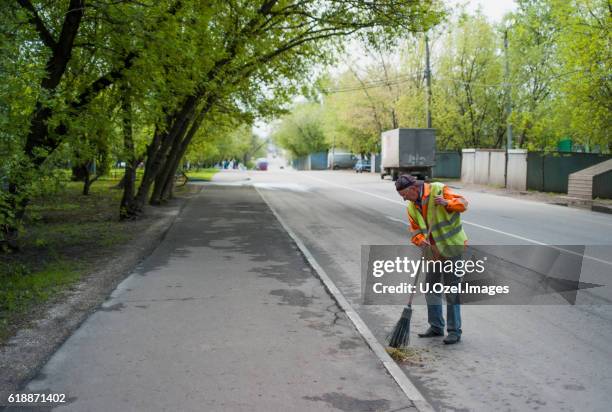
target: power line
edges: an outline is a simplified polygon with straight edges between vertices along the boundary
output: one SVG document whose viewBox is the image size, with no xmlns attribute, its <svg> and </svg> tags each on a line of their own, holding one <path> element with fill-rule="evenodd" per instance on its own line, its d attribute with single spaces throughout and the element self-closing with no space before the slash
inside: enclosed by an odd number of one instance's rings
<svg viewBox="0 0 612 412">
<path fill-rule="evenodd" d="M 358 91 L 382 87 L 386 87 L 400 84 L 419 79 L 424 77 L 418 75 L 403 75 L 388 79 L 378 79 L 367 82 L 363 82 L 363 85 L 332 88 L 321 89 L 324 94 L 331 94 Z M 494 88 L 503 88 L 509 86 L 521 86 L 527 83 L 525 82 L 510 82 L 494 83 L 490 84 L 466 81 L 465 80 L 441 77 L 433 77 L 434 82 L 451 82 L 463 84 L 468 84 L 475 87 Z M 582 71 L 583 70 L 575 70 L 546 78 L 546 81 L 559 78 Z"/>
</svg>

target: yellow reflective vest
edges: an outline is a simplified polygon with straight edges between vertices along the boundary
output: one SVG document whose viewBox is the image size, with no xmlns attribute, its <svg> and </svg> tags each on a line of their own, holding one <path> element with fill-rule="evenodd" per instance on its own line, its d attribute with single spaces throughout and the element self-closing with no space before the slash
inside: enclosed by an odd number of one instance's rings
<svg viewBox="0 0 612 412">
<path fill-rule="evenodd" d="M 435 204 L 435 197 L 442 195 L 444 184 L 438 182 L 430 183 L 430 192 L 428 198 L 423 200 L 427 200 L 427 222 L 412 201 L 408 203 L 408 212 L 411 218 L 417 223 L 419 227 L 418 231 L 414 232 L 413 236 L 420 232 L 429 240 L 427 236 L 429 232 L 433 239 L 438 250 L 443 257 L 451 257 L 461 255 L 464 249 L 467 239 L 467 237 L 462 227 L 460 213 L 456 212 L 449 213 L 444 206 Z"/>
</svg>

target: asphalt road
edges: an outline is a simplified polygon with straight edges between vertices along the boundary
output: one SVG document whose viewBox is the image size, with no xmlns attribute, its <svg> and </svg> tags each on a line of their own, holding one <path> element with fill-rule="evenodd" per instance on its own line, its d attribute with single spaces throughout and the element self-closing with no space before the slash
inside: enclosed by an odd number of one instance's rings
<svg viewBox="0 0 612 412">
<path fill-rule="evenodd" d="M 612 402 L 612 314 L 610 280 L 612 273 L 612 216 L 476 191 L 462 190 L 460 183 L 449 183 L 469 200 L 470 208 L 463 216 L 464 226 L 471 243 L 482 245 L 587 245 L 581 280 L 607 286 L 579 291 L 576 306 L 463 306 L 463 342 L 450 348 L 438 340 L 412 339 L 412 345 L 422 358 L 419 363 L 403 367 L 405 371 L 434 407 L 439 409 L 485 411 L 495 410 L 608 411 Z M 364 306 L 360 304 L 360 246 L 370 244 L 408 244 L 405 207 L 389 180 L 381 181 L 378 175 L 343 172 L 297 172 L 286 170 L 250 173 L 252 182 L 303 242 L 379 339 L 383 341 L 399 316 L 401 306 Z M 413 330 L 426 329 L 426 309 L 421 306 L 414 309 Z"/>
</svg>

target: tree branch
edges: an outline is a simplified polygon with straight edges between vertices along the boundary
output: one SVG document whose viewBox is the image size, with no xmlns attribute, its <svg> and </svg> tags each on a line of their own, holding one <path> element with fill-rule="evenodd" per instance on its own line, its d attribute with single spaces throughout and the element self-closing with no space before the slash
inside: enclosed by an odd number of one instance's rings
<svg viewBox="0 0 612 412">
<path fill-rule="evenodd" d="M 32 4 L 29 0 L 17 0 L 20 6 L 28 11 L 31 15 L 29 19 L 30 23 L 34 25 L 39 35 L 42 42 L 48 47 L 55 52 L 57 45 L 57 43 L 38 14 L 36 10 Z"/>
</svg>

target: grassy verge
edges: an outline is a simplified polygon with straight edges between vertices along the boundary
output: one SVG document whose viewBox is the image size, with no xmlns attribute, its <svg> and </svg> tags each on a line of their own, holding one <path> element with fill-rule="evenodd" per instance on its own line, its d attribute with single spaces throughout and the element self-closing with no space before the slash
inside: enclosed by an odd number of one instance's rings
<svg viewBox="0 0 612 412">
<path fill-rule="evenodd" d="M 218 172 L 218 169 L 214 168 L 207 168 L 209 169 L 204 169 L 197 171 L 190 171 L 186 173 L 189 178 L 190 179 L 195 180 L 210 181 L 214 175 Z"/>
<path fill-rule="evenodd" d="M 57 296 L 95 267 L 96 262 L 108 255 L 118 246 L 125 244 L 138 232 L 127 223 L 118 222 L 118 206 L 123 191 L 113 188 L 119 181 L 111 178 L 105 178 L 93 183 L 89 197 L 81 195 L 82 183 L 74 182 L 66 182 L 64 188 L 57 193 L 33 199 L 28 211 L 20 252 L 2 255 L 0 262 L 0 342 L 4 341 L 13 332 L 22 325 L 28 314 L 43 303 Z"/>
</svg>

